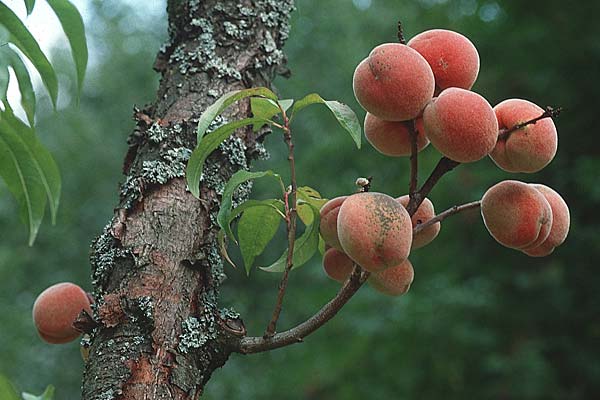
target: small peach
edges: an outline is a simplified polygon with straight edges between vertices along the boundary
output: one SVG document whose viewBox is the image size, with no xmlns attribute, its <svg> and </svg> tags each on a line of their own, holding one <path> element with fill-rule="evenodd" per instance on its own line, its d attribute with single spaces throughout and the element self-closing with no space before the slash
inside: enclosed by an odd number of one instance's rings
<svg viewBox="0 0 600 400">
<path fill-rule="evenodd" d="M 330 248 L 325 253 L 323 259 L 323 266 L 326 273 L 330 278 L 339 282 L 342 283 L 350 276 L 354 268 L 354 262 L 344 253 L 334 248 Z"/>
<path fill-rule="evenodd" d="M 498 123 L 492 107 L 482 96 L 470 91 L 458 88 L 449 88 L 444 91 L 426 107 L 423 117 L 425 130 L 429 139 L 434 147 L 448 158 L 461 163 L 477 161 L 490 153 L 496 144 L 498 133 Z"/>
<path fill-rule="evenodd" d="M 379 272 L 375 272 L 370 275 L 368 279 L 369 284 L 379 292 L 392 296 L 398 296 L 404 294 L 409 290 L 414 278 L 414 270 L 411 263 L 408 259 L 398 265 Z"/>
<path fill-rule="evenodd" d="M 324 204 L 320 211 L 320 232 L 326 244 L 339 250 L 343 250 L 338 238 L 337 223 L 338 215 L 340 207 L 348 196 L 341 196 L 330 200 Z"/>
<path fill-rule="evenodd" d="M 420 115 L 426 104 L 431 100 L 434 90 L 434 76 L 428 63 L 419 53 L 406 45 L 395 43 L 387 43 L 375 47 L 366 59 L 359 63 L 354 73 L 353 80 L 353 86 L 355 97 L 363 108 L 370 113 L 384 120 L 391 121 L 404 121 L 413 119 Z"/>
<path fill-rule="evenodd" d="M 382 270 L 400 264 L 408 257 L 412 241 L 412 226 L 410 218 L 406 209 L 390 196 L 380 193 L 370 192 L 366 193 L 358 193 L 348 197 L 343 203 L 339 211 L 337 226 L 339 240 L 345 253 L 355 262 L 365 269 L 372 272 Z"/>
<path fill-rule="evenodd" d="M 415 235 L 413 235 L 412 250 L 420 248 L 428 244 L 436 238 L 440 231 L 441 227 L 440 221 L 421 231 Z M 433 204 L 428 198 L 425 198 L 411 219 L 413 228 L 420 224 L 424 223 L 435 216 L 435 212 Z M 397 199 L 405 208 L 408 204 L 410 199 L 408 194 Z"/>
<path fill-rule="evenodd" d="M 411 144 L 408 124 L 412 124 L 412 121 L 385 121 L 367 112 L 364 123 L 364 130 L 367 141 L 377 150 L 381 153 L 388 156 L 409 156 L 411 153 Z M 429 141 L 425 135 L 422 118 L 416 119 L 417 139 L 417 146 L 419 152 L 428 145 Z"/>
<path fill-rule="evenodd" d="M 481 213 L 486 227 L 492 236 L 501 244 L 507 247 L 518 249 L 526 249 L 538 246 L 548 237 L 553 220 L 551 206 L 542 193 L 533 187 L 525 183 L 512 180 L 505 180 L 488 189 L 482 198 L 481 207 Z"/>
</svg>

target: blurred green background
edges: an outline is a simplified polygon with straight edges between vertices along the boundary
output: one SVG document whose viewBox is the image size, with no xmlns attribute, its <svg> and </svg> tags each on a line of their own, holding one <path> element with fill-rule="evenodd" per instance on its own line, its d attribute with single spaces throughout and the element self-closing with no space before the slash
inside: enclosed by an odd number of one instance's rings
<svg viewBox="0 0 600 400">
<path fill-rule="evenodd" d="M 447 219 L 436 241 L 411 255 L 416 275 L 410 293 L 400 298 L 387 298 L 366 286 L 335 319 L 301 344 L 261 355 L 233 356 L 223 369 L 217 370 L 206 388 L 206 399 L 364 399 L 402 398 L 407 399 L 600 399 L 600 278 L 596 271 L 600 255 L 599 208 L 600 202 L 600 158 L 598 113 L 600 78 L 600 25 L 589 20 L 600 13 L 600 1 L 567 3 L 557 0 L 501 1 L 298 0 L 286 49 L 293 77 L 274 82 L 282 98 L 298 98 L 311 92 L 349 104 L 363 119 L 364 113 L 353 97 L 351 83 L 354 68 L 376 44 L 395 40 L 396 20 L 402 19 L 408 37 L 429 28 L 448 28 L 467 35 L 480 51 L 481 71 L 474 89 L 493 104 L 510 97 L 526 98 L 541 105 L 559 105 L 567 109 L 558 120 L 559 150 L 555 160 L 539 174 L 506 174 L 487 159 L 457 168 L 429 195 L 438 210 L 480 198 L 485 189 L 502 179 L 545 183 L 560 192 L 570 206 L 572 223 L 568 241 L 547 258 L 534 259 L 499 245 L 488 234 L 477 211 Z M 48 383 L 57 386 L 57 399 L 78 399 L 82 366 L 77 343 L 60 346 L 45 345 L 37 336 L 30 317 L 33 300 L 45 287 L 60 281 L 73 281 L 89 289 L 89 244 L 111 217 L 116 198 L 126 138 L 133 126 L 131 107 L 151 102 L 159 79 L 150 66 L 166 34 L 165 11 L 141 13 L 136 3 L 107 0 L 86 2 L 89 40 L 92 60 L 79 108 L 70 105 L 56 114 L 43 109 L 38 118 L 39 132 L 61 166 L 64 188 L 57 226 L 45 222 L 34 248 L 26 247 L 26 230 L 16 216 L 16 204 L 0 184 L 0 373 L 7 375 L 21 391 L 41 392 Z M 294 125 L 300 184 L 315 187 L 327 198 L 353 191 L 356 177 L 374 175 L 373 189 L 398 196 L 407 192 L 408 160 L 384 157 L 367 145 L 359 152 L 326 111 L 316 107 L 307 109 Z M 278 277 L 255 270 L 248 279 L 241 270 L 228 269 L 229 280 L 223 286 L 222 304 L 240 310 L 250 333 L 262 333 L 275 297 Z M 338 285 L 326 278 L 317 257 L 293 275 L 280 328 L 290 327 L 312 314 L 335 293 Z M 272 158 L 254 166 L 286 171 L 284 147 L 273 134 L 267 143 Z M 425 177 L 440 157 L 431 145 L 421 153 L 421 177 Z M 57 50 L 52 58 L 72 71 L 67 50 Z M 277 258 L 283 247 L 282 241 L 258 261 L 265 263 Z M 61 77 L 66 92 L 73 87 L 73 74 Z M 257 186 L 256 198 L 267 196 L 269 187 Z"/>
</svg>

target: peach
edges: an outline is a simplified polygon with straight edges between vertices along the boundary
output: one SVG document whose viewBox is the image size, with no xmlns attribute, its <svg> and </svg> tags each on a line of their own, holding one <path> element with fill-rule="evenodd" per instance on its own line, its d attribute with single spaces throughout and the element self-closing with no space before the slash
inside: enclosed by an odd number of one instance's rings
<svg viewBox="0 0 600 400">
<path fill-rule="evenodd" d="M 440 29 L 434 29 L 420 33 L 413 38 L 406 44 L 421 54 L 428 62 L 433 72 L 435 78 L 436 90 L 436 94 L 449 87 L 456 87 L 466 89 L 470 89 L 473 85 L 478 75 L 480 64 L 480 60 L 477 50 L 471 41 L 461 34 L 453 31 Z"/>
<path fill-rule="evenodd" d="M 326 273 L 329 277 L 341 283 L 345 282 L 352 272 L 354 268 L 354 262 L 344 253 L 334 248 L 330 248 L 325 253 L 323 259 L 323 266 Z"/>
<path fill-rule="evenodd" d="M 545 118 L 511 133 L 505 138 L 500 137 L 490 156 L 497 166 L 508 172 L 520 172 L 531 173 L 539 171 L 551 162 L 557 152 L 558 140 L 556 128 L 551 118 Z M 509 99 L 498 104 L 494 109 L 500 129 L 508 129 L 514 126 L 540 116 L 545 111 L 533 103 L 520 99 Z"/>
<path fill-rule="evenodd" d="M 550 232 L 546 240 L 537 246 L 522 250 L 526 254 L 535 257 L 542 257 L 551 254 L 555 248 L 564 242 L 568 234 L 570 226 L 570 215 L 568 206 L 562 197 L 554 190 L 544 185 L 538 184 L 529 184 L 542 193 L 550 205 L 552 212 L 552 223 L 550 228 Z"/>
<path fill-rule="evenodd" d="M 353 86 L 355 97 L 363 108 L 370 113 L 384 120 L 393 121 L 403 121 L 416 118 L 432 98 L 434 90 L 434 76 L 428 63 L 418 52 L 405 45 L 397 43 L 387 43 L 375 47 L 366 59 L 359 63 L 354 73 L 353 80 Z"/>
<path fill-rule="evenodd" d="M 463 163 L 476 161 L 484 157 L 491 152 L 496 143 L 498 134 L 498 124 L 493 110 L 489 103 L 481 96 L 476 93 L 461 88 L 449 88 L 444 91 L 426 107 L 423 115 L 425 131 L 433 146 L 445 156 L 455 161 Z"/>
<path fill-rule="evenodd" d="M 492 236 L 501 244 L 509 248 L 526 249 L 538 246 L 546 240 L 549 235 L 553 219 L 551 206 L 542 193 L 532 186 L 522 182 L 511 180 L 505 180 L 488 189 L 482 198 L 481 207 L 481 213 L 486 227 Z"/>
<path fill-rule="evenodd" d="M 367 193 L 358 193 L 348 197 L 340 207 L 337 224 L 338 237 L 344 252 L 355 262 L 368 271 L 380 271 L 400 264 L 408 257 L 412 241 L 412 226 L 410 218 L 405 208 L 393 198 L 385 194 L 369 192 Z"/>
<path fill-rule="evenodd" d="M 428 244 L 436 238 L 441 228 L 441 224 L 438 222 L 421 231 L 415 235 L 413 235 L 412 250 L 423 247 Z M 411 219 L 413 228 L 418 224 L 424 223 L 435 216 L 435 211 L 432 202 L 427 198 L 425 198 Z M 409 195 L 398 197 L 397 201 L 405 207 L 408 205 L 409 200 Z"/>
<path fill-rule="evenodd" d="M 398 296 L 404 294 L 409 290 L 414 278 L 414 271 L 411 263 L 408 259 L 398 265 L 387 269 L 383 271 L 373 273 L 369 276 L 368 281 L 371 286 L 378 291 L 391 296 Z"/>
<path fill-rule="evenodd" d="M 85 291 L 78 286 L 72 283 L 65 282 L 56 284 L 43 291 L 37 298 L 33 307 L 33 319 L 36 327 L 41 338 L 49 343 L 56 344 L 66 343 L 77 338 L 81 334 L 72 325 L 75 320 L 81 311 L 84 310 L 91 314 L 90 302 Z"/>
<path fill-rule="evenodd" d="M 412 121 L 385 121 L 367 112 L 364 123 L 364 130 L 367 141 L 378 151 L 383 154 L 389 156 L 409 156 L 411 153 L 411 144 L 408 124 L 412 124 Z M 417 139 L 417 146 L 419 152 L 428 145 L 429 141 L 425 135 L 422 118 L 416 119 Z"/>
<path fill-rule="evenodd" d="M 320 232 L 322 237 L 326 244 L 339 250 L 343 250 L 338 238 L 337 223 L 338 215 L 340 207 L 348 196 L 342 196 L 330 200 L 324 204 L 320 211 Z"/>
</svg>

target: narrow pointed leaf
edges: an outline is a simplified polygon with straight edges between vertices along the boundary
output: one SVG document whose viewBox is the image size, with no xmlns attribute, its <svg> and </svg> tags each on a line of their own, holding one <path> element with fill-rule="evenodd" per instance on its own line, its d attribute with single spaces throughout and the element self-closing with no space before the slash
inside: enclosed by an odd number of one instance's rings
<svg viewBox="0 0 600 400">
<path fill-rule="evenodd" d="M 298 199 L 311 204 L 315 207 L 320 210 L 324 204 L 329 200 L 322 198 L 319 192 L 312 188 L 307 186 L 297 188 L 297 197 Z"/>
<path fill-rule="evenodd" d="M 304 264 L 311 259 L 318 247 L 319 241 L 319 233 L 320 217 L 319 210 L 315 207 L 309 204 L 313 213 L 313 222 L 309 225 L 308 225 L 303 233 L 295 242 L 292 260 L 293 262 L 292 269 L 296 269 Z M 284 272 L 287 262 L 288 250 L 286 250 L 279 259 L 269 266 L 260 268 L 263 270 L 269 272 Z"/>
<path fill-rule="evenodd" d="M 4 118 L 0 122 L 0 175 L 4 180 L 9 190 L 17 200 L 20 210 L 20 216 L 29 229 L 29 245 L 33 244 L 43 217 L 47 199 L 35 160 L 24 140 L 9 126 Z"/>
<path fill-rule="evenodd" d="M 36 106 L 36 101 L 35 94 L 31 80 L 31 77 L 24 63 L 16 52 L 6 45 L 2 50 L 2 56 L 6 55 L 7 58 L 16 76 L 21 96 L 21 104 L 27 116 L 30 126 L 34 126 L 34 118 Z"/>
<path fill-rule="evenodd" d="M 54 386 L 50 385 L 49 385 L 41 395 L 37 396 L 27 393 L 22 393 L 22 399 L 25 400 L 53 400 L 54 398 L 54 390 L 55 392 Z"/>
<path fill-rule="evenodd" d="M 233 122 L 223 125 L 200 140 L 198 145 L 191 155 L 186 170 L 186 177 L 188 186 L 191 192 L 195 197 L 199 198 L 199 185 L 202 174 L 204 163 L 207 157 L 225 140 L 237 129 L 263 120 L 256 118 L 249 118 Z"/>
<path fill-rule="evenodd" d="M 281 217 L 277 210 L 267 203 L 248 208 L 243 214 L 238 224 L 238 230 L 239 244 L 246 271 L 249 276 L 255 258 L 263 252 L 278 230 L 281 221 Z"/>
<path fill-rule="evenodd" d="M 85 34 L 85 29 L 82 17 L 76 7 L 69 0 L 46 0 L 58 18 L 68 40 L 70 45 L 74 62 L 76 67 L 78 87 L 78 92 L 80 95 L 88 61 L 88 51 Z"/>
<path fill-rule="evenodd" d="M 272 171 L 263 171 L 253 172 L 241 170 L 235 173 L 230 179 L 225 186 L 221 202 L 221 206 L 217 218 L 218 225 L 224 230 L 227 237 L 237 243 L 237 242 L 231 230 L 229 218 L 231 213 L 232 205 L 232 198 L 235 191 L 239 185 L 250 180 L 261 178 L 267 176 L 274 177 L 281 181 L 280 177 Z"/>
<path fill-rule="evenodd" d="M 7 94 L 10 78 L 8 67 L 6 64 L 0 64 L 0 99 L 3 103 L 4 104 L 8 104 L 7 98 Z"/>
<path fill-rule="evenodd" d="M 227 246 L 226 241 L 223 230 L 219 230 L 218 234 L 217 235 L 217 239 L 219 247 L 221 254 L 226 260 L 233 268 L 238 268 L 235 264 L 231 259 L 227 251 Z"/>
<path fill-rule="evenodd" d="M 306 96 L 295 103 L 292 109 L 292 114 L 290 118 L 293 119 L 300 110 L 312 104 L 325 104 L 335 117 L 340 125 L 348 132 L 358 148 L 361 149 L 361 143 L 362 129 L 357 117 L 351 108 L 345 104 L 334 100 L 325 100 L 319 95 L 315 93 Z"/>
<path fill-rule="evenodd" d="M 277 97 L 270 89 L 263 87 L 256 88 L 253 88 L 229 92 L 225 94 L 221 97 L 204 111 L 199 120 L 197 130 L 197 138 L 199 143 L 213 120 L 224 110 L 230 105 L 244 98 L 255 96 L 262 96 L 276 101 Z"/>
<path fill-rule="evenodd" d="M 55 71 L 49 61 L 40 48 L 38 43 L 15 13 L 3 3 L 0 1 L 0 23 L 7 29 L 10 34 L 10 41 L 21 50 L 26 57 L 30 60 L 38 72 L 50 95 L 54 108 L 56 104 L 58 93 L 58 82 Z"/>
<path fill-rule="evenodd" d="M 32 160 L 38 172 L 40 180 L 44 188 L 50 207 L 52 225 L 55 224 L 60 198 L 62 184 L 59 169 L 54 159 L 50 153 L 37 138 L 34 133 L 33 129 L 29 127 L 14 115 L 3 113 L 2 116 L 3 120 L 0 120 L 0 126 L 7 122 L 13 130 L 20 136 L 27 146 L 32 157 Z"/>
<path fill-rule="evenodd" d="M 18 394 L 17 393 L 12 384 L 5 376 L 1 375 L 0 376 L 0 399 L 5 400 L 19 400 Z"/>
<path fill-rule="evenodd" d="M 35 0 L 24 0 L 25 6 L 26 6 L 27 14 L 28 15 L 30 15 L 33 10 L 33 9 L 35 5 Z"/>
<path fill-rule="evenodd" d="M 253 97 L 250 99 L 251 105 L 251 109 L 254 117 L 262 118 L 266 120 L 270 120 L 272 118 L 276 115 L 280 114 L 281 111 L 277 103 L 286 111 L 290 108 L 294 101 L 293 99 L 288 99 L 276 101 L 272 100 L 268 98 L 258 97 Z M 254 132 L 258 131 L 265 124 L 255 124 L 253 128 Z"/>
</svg>

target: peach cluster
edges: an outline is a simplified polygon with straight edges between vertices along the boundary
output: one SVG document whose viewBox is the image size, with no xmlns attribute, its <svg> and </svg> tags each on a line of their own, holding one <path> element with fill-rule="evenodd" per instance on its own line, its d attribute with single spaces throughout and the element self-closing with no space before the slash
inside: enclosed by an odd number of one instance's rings
<svg viewBox="0 0 600 400">
<path fill-rule="evenodd" d="M 33 307 L 33 320 L 40 337 L 45 341 L 52 344 L 60 344 L 72 341 L 79 337 L 81 333 L 73 327 L 73 323 L 83 309 L 91 315 L 90 301 L 86 292 L 76 284 L 66 282 L 56 284 L 44 290 L 37 298 Z"/>
</svg>

